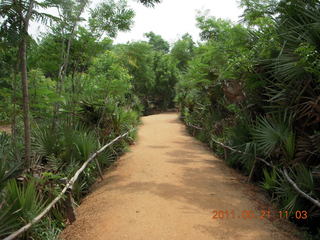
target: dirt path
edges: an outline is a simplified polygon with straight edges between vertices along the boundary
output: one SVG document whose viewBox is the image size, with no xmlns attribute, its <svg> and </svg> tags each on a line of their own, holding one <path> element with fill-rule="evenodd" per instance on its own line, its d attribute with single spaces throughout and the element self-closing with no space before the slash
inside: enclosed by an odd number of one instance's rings
<svg viewBox="0 0 320 240">
<path fill-rule="evenodd" d="M 0 125 L 0 132 L 5 132 L 9 134 L 11 134 L 11 125 Z"/>
<path fill-rule="evenodd" d="M 269 219 L 245 219 L 238 218 L 244 210 L 252 211 L 260 217 L 260 211 L 266 209 L 262 203 L 264 198 L 255 188 L 248 184 L 244 183 L 245 179 L 216 158 L 205 146 L 187 134 L 183 125 L 178 119 L 177 114 L 160 114 L 143 118 L 143 124 L 139 130 L 139 136 L 137 144 L 131 147 L 131 151 L 121 158 L 117 167 L 105 174 L 105 180 L 97 184 L 92 194 L 88 196 L 77 210 L 77 221 L 63 232 L 62 237 L 68 240 L 180 240 L 211 240 L 215 239 L 246 240 L 254 239 L 261 240 L 279 239 L 283 240 L 295 239 L 291 234 L 292 226 L 276 217 Z M 212 210 L 235 210 L 235 219 L 212 219 Z"/>
</svg>

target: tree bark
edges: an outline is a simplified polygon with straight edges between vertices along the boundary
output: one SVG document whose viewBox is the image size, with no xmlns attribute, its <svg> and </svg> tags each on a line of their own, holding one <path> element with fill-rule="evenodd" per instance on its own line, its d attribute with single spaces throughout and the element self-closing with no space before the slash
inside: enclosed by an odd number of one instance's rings
<svg viewBox="0 0 320 240">
<path fill-rule="evenodd" d="M 12 102 L 13 106 L 12 119 L 11 131 L 12 135 L 12 145 L 14 153 L 15 159 L 17 155 L 16 149 L 17 135 L 16 123 L 17 113 L 17 76 L 19 72 L 19 56 L 17 56 L 16 63 L 13 69 L 12 90 L 13 88 L 12 97 Z M 19 53 L 16 54 L 19 55 Z"/>
<path fill-rule="evenodd" d="M 21 42 L 20 45 L 19 50 L 21 69 L 21 81 L 22 85 L 23 103 L 23 110 L 24 132 L 24 136 L 25 154 L 24 152 L 25 159 L 25 163 L 27 167 L 30 167 L 31 162 L 30 158 L 31 152 L 31 135 L 30 120 L 29 99 L 28 83 L 27 68 L 26 46 L 27 45 L 26 36 L 22 36 Z"/>
<path fill-rule="evenodd" d="M 21 81 L 22 86 L 23 106 L 23 110 L 24 132 L 24 143 L 25 147 L 24 151 L 25 163 L 26 168 L 29 168 L 31 165 L 31 133 L 30 120 L 29 97 L 28 85 L 27 64 L 27 43 L 29 23 L 31 18 L 34 5 L 34 0 L 29 0 L 29 4 L 28 9 L 24 16 L 22 10 L 20 10 L 20 18 L 21 22 L 20 27 L 21 33 L 20 38 L 19 53 L 20 59 Z"/>
</svg>

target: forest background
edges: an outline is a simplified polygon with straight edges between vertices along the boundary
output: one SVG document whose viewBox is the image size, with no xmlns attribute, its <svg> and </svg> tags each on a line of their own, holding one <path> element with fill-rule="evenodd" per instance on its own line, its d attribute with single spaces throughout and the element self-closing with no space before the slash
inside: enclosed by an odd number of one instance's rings
<svg viewBox="0 0 320 240">
<path fill-rule="evenodd" d="M 200 30 L 201 41 L 196 44 L 188 33 L 171 45 L 153 31 L 145 34 L 147 41 L 138 41 L 125 44 L 112 44 L 119 31 L 129 31 L 135 14 L 127 5 L 125 0 L 103 2 L 90 10 L 88 20 L 81 17 L 88 8 L 88 0 L 50 0 L 46 1 L 24 0 L 2 0 L 0 4 L 0 124 L 10 126 L 10 131 L 0 133 L 0 237 L 6 236 L 34 218 L 61 190 L 64 180 L 70 178 L 84 161 L 103 144 L 138 125 L 140 116 L 177 108 L 191 133 L 207 144 L 231 166 L 242 172 L 266 191 L 279 208 L 288 211 L 290 216 L 297 210 L 308 210 L 308 218 L 297 221 L 291 217 L 306 233 L 305 238 L 320 239 L 319 227 L 320 209 L 307 199 L 300 195 L 285 178 L 283 169 L 287 169 L 289 177 L 297 183 L 298 187 L 314 199 L 320 199 L 320 56 L 320 3 L 315 0 L 242 0 L 240 4 L 245 10 L 240 24 L 202 14 L 197 15 L 197 25 Z M 23 235 L 20 239 L 58 239 L 59 232 L 67 223 L 63 200 L 40 222 Z M 91 163 L 73 187 L 73 196 L 78 203 L 86 194 L 98 175 L 97 164 Z M 99 156 L 98 161 L 103 168 L 109 167 L 134 139 L 136 133 L 132 133 Z M 48 30 L 37 42 L 29 33 L 29 28 L 33 21 L 48 26 Z M 216 144 L 217 140 L 245 153 L 230 152 L 225 157 L 223 148 Z M 141 4 L 156 8 L 157 0 L 140 0 Z M 59 16 L 51 16 L 44 10 L 53 7 L 58 10 Z M 256 160 L 258 156 L 265 159 L 272 167 Z"/>
</svg>

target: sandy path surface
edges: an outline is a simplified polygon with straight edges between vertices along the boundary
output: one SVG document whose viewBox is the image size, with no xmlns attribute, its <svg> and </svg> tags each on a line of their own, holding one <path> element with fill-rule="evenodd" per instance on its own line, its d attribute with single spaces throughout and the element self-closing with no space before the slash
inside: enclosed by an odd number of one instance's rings
<svg viewBox="0 0 320 240">
<path fill-rule="evenodd" d="M 0 128 L 0 132 L 7 132 L 5 133 L 11 134 L 11 125 L 1 125 Z"/>
<path fill-rule="evenodd" d="M 267 207 L 261 203 L 264 198 L 257 188 L 245 183 L 245 179 L 218 159 L 201 143 L 188 135 L 177 114 L 170 113 L 143 117 L 143 124 L 139 130 L 137 144 L 131 147 L 131 151 L 123 156 L 116 167 L 105 174 L 105 180 L 97 184 L 91 194 L 86 198 L 77 210 L 77 221 L 62 233 L 62 238 L 68 240 L 200 240 L 227 239 L 234 240 L 251 239 L 264 240 L 277 239 L 281 240 L 296 239 L 291 235 L 292 225 L 276 217 L 269 219 L 241 219 L 242 211 L 251 211 L 260 217 L 260 211 Z M 212 219 L 212 210 L 233 210 L 235 214 L 234 219 Z"/>
</svg>

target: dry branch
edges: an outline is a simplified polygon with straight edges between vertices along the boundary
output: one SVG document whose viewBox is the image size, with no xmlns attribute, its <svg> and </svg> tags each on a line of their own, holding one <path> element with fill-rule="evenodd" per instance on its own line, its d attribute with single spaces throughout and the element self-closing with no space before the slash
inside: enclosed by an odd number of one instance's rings
<svg viewBox="0 0 320 240">
<path fill-rule="evenodd" d="M 212 141 L 213 141 L 218 144 L 227 149 L 231 150 L 231 151 L 246 155 L 251 155 L 251 154 L 235 149 L 220 142 L 212 138 L 211 137 Z M 255 157 L 255 159 L 261 161 L 270 167 L 275 167 L 272 164 L 268 162 L 264 159 L 263 158 Z"/>
<path fill-rule="evenodd" d="M 250 155 L 249 153 L 243 152 L 239 150 L 235 149 L 220 142 L 212 138 L 211 137 L 212 141 L 213 141 L 224 148 L 224 149 L 228 149 L 234 152 L 240 153 L 246 155 Z M 265 159 L 257 157 L 255 157 L 255 159 L 261 161 L 270 167 L 275 167 L 270 163 L 265 160 Z M 187 125 L 200 130 L 202 130 L 204 129 L 190 124 L 187 124 Z"/>
<path fill-rule="evenodd" d="M 305 198 L 312 202 L 313 204 L 320 208 L 320 202 L 317 200 L 311 197 L 301 190 L 294 181 L 290 178 L 286 169 L 284 169 L 283 172 L 284 172 L 284 176 L 285 176 L 287 180 L 300 195 Z"/>
<path fill-rule="evenodd" d="M 312 202 L 312 203 L 318 207 L 320 207 L 320 202 L 317 200 L 313 198 L 301 190 L 297 185 L 289 176 L 286 169 L 283 170 L 284 175 L 287 180 L 300 195 L 305 198 Z M 235 149 L 220 142 L 212 138 L 211 138 L 214 142 L 220 145 L 225 149 L 228 149 L 235 152 L 247 155 L 249 155 L 249 154 Z M 261 161 L 270 167 L 274 167 L 274 166 L 262 158 L 257 157 L 254 159 Z M 186 125 L 202 130 L 204 129 L 197 127 L 190 124 L 188 124 Z M 251 176 L 251 173 L 250 174 Z"/>
<path fill-rule="evenodd" d="M 93 160 L 102 152 L 108 147 L 120 139 L 124 137 L 134 130 L 135 129 L 133 129 L 121 135 L 116 138 L 104 146 L 96 152 L 90 156 L 92 157 L 85 161 L 81 167 L 68 182 L 61 192 L 44 210 L 37 216 L 31 221 L 29 223 L 22 227 L 18 230 L 5 238 L 2 240 L 13 240 L 18 236 L 29 229 L 30 227 L 42 219 L 60 199 L 61 199 L 68 189 L 72 189 L 72 187 L 75 182 L 78 178 L 79 176 L 91 161 Z"/>
</svg>

